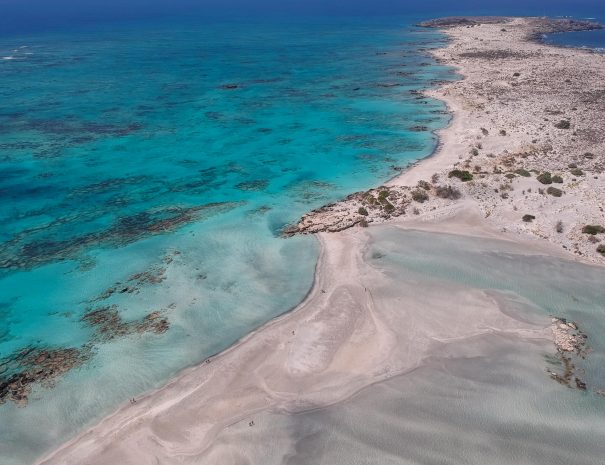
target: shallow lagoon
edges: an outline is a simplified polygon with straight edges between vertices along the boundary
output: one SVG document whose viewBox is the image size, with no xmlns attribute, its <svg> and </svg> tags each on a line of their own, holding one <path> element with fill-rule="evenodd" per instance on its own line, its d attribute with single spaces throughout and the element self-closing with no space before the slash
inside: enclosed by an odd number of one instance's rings
<svg viewBox="0 0 605 465">
<path fill-rule="evenodd" d="M 378 227 L 369 229 L 372 240 L 365 259 L 389 278 L 379 295 L 406 301 L 401 289 L 440 287 L 475 289 L 497 296 L 502 311 L 528 321 L 547 325 L 549 314 L 576 320 L 588 335 L 591 352 L 581 367 L 589 388 L 585 392 L 557 384 L 545 371 L 551 366 L 554 347 L 550 341 L 508 336 L 496 333 L 458 341 L 436 342 L 432 353 L 413 371 L 365 388 L 350 399 L 335 405 L 297 413 L 270 412 L 256 415 L 226 429 L 214 443 L 202 463 L 329 464 L 371 463 L 392 464 L 447 464 L 451 463 L 512 465 L 517 464 L 599 464 L 605 452 L 605 398 L 597 392 L 605 387 L 605 346 L 604 269 L 540 255 L 524 246 L 502 241 L 402 230 L 391 227 Z M 457 301 L 452 301 L 449 311 L 456 312 Z"/>
</svg>

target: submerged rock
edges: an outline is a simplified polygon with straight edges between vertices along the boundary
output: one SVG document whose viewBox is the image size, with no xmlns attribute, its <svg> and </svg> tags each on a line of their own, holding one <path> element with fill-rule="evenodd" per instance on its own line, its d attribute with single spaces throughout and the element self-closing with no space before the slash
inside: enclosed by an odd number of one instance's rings
<svg viewBox="0 0 605 465">
<path fill-rule="evenodd" d="M 89 344 L 81 348 L 65 348 L 57 349 L 28 347 L 18 351 L 8 358 L 0 359 L 0 367 L 4 367 L 3 373 L 0 377 L 0 405 L 10 400 L 22 407 L 26 406 L 34 384 L 39 384 L 46 387 L 52 387 L 59 377 L 88 360 L 92 354 L 92 348 Z"/>
<path fill-rule="evenodd" d="M 580 331 L 577 322 L 569 322 L 564 318 L 559 318 L 553 317 L 551 320 L 551 328 L 553 335 L 554 344 L 557 351 L 557 360 L 563 370 L 559 372 L 549 369 L 547 371 L 552 379 L 563 385 L 583 391 L 587 391 L 587 383 L 579 376 L 583 371 L 577 367 L 577 362 L 582 359 L 586 358 L 589 352 L 589 348 L 587 345 L 587 335 Z"/>
</svg>

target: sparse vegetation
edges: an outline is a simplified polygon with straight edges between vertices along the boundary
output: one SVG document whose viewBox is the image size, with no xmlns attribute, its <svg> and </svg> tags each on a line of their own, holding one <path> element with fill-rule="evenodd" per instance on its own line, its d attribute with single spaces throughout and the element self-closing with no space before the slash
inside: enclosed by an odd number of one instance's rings
<svg viewBox="0 0 605 465">
<path fill-rule="evenodd" d="M 526 177 L 530 177 L 531 175 L 532 174 L 528 171 L 522 168 L 516 170 L 514 172 L 520 176 Z"/>
<path fill-rule="evenodd" d="M 469 181 L 473 179 L 473 173 L 472 175 L 469 171 L 456 169 L 451 171 L 450 170 L 448 177 L 450 178 L 455 177 L 459 179 L 463 182 L 465 182 Z"/>
<path fill-rule="evenodd" d="M 557 233 L 563 233 L 564 227 L 563 228 L 563 223 L 560 219 L 556 224 L 555 229 Z"/>
<path fill-rule="evenodd" d="M 366 208 L 362 207 L 361 206 L 358 210 L 358 212 L 360 215 L 367 216 L 368 214 L 368 212 Z"/>
<path fill-rule="evenodd" d="M 555 175 L 551 177 L 553 183 L 559 183 L 559 184 L 563 183 L 563 178 L 559 175 Z"/>
<path fill-rule="evenodd" d="M 541 183 L 546 185 L 552 183 L 552 177 L 550 172 L 544 172 L 537 176 L 537 180 Z"/>
<path fill-rule="evenodd" d="M 499 132 L 500 135 L 502 136 L 506 136 L 507 134 L 506 130 L 502 129 Z"/>
<path fill-rule="evenodd" d="M 584 173 L 581 169 L 577 168 L 573 168 L 570 172 L 572 175 L 577 176 L 583 176 L 584 174 Z"/>
<path fill-rule="evenodd" d="M 522 218 L 523 221 L 528 223 L 533 221 L 536 217 L 533 215 L 529 214 L 525 214 Z"/>
<path fill-rule="evenodd" d="M 585 225 L 582 229 L 582 233 L 588 234 L 590 235 L 594 235 L 602 233 L 605 233 L 605 227 L 604 227 L 600 225 Z"/>
<path fill-rule="evenodd" d="M 431 182 L 434 184 L 436 184 L 439 180 L 440 177 L 438 173 L 434 173 L 431 177 Z"/>
<path fill-rule="evenodd" d="M 486 128 L 481 127 L 483 128 L 480 128 L 481 131 L 484 136 L 486 136 L 490 133 L 489 132 Z"/>
<path fill-rule="evenodd" d="M 420 203 L 423 203 L 429 199 L 429 197 L 426 191 L 419 189 L 417 189 L 413 191 L 412 190 L 411 195 L 413 200 Z"/>
<path fill-rule="evenodd" d="M 419 180 L 417 185 L 418 187 L 428 191 L 429 190 L 431 189 L 431 185 L 427 181 L 421 180 Z"/>
<path fill-rule="evenodd" d="M 459 199 L 461 196 L 461 192 L 456 188 L 452 186 L 448 185 L 449 186 L 440 186 L 436 187 L 436 195 L 441 198 L 455 200 Z"/>
<path fill-rule="evenodd" d="M 551 195 L 555 197 L 560 197 L 563 195 L 563 191 L 560 189 L 551 186 L 547 188 L 546 192 L 550 195 Z"/>
<path fill-rule="evenodd" d="M 601 244 L 597 247 L 596 251 L 602 255 L 605 256 L 605 244 Z"/>
<path fill-rule="evenodd" d="M 555 128 L 562 129 L 568 129 L 572 126 L 571 125 L 569 120 L 561 120 L 553 126 L 557 127 Z"/>
</svg>

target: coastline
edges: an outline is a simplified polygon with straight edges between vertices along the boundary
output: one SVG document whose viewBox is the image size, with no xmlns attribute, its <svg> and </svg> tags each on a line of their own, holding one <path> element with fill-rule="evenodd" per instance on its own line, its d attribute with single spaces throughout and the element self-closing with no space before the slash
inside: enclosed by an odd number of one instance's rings
<svg viewBox="0 0 605 465">
<path fill-rule="evenodd" d="M 182 463 L 182 456 L 193 457 L 203 454 L 217 434 L 227 426 L 250 417 L 257 412 L 271 410 L 294 412 L 323 407 L 346 399 L 367 386 L 411 371 L 420 366 L 429 349 L 421 346 L 403 355 L 397 352 L 398 338 L 405 333 L 404 326 L 391 327 L 379 307 L 381 301 L 364 286 L 367 282 L 381 284 L 383 277 L 374 274 L 363 259 L 369 236 L 363 228 L 345 228 L 337 233 L 317 231 L 321 247 L 312 288 L 300 305 L 249 334 L 230 348 L 200 365 L 189 368 L 161 388 L 125 405 L 93 427 L 64 444 L 37 463 L 81 464 L 134 463 Z M 464 198 L 456 200 L 431 198 L 430 202 L 416 205 L 421 211 L 417 215 L 382 218 L 377 215 L 375 223 L 385 223 L 403 229 L 429 231 L 503 240 L 524 246 L 527 251 L 602 265 L 598 256 L 571 254 L 552 241 L 538 241 L 530 231 L 506 228 L 512 222 L 508 215 L 495 222 L 498 210 L 485 217 L 484 205 L 470 191 L 464 190 Z M 461 104 L 445 92 L 458 82 L 428 91 L 427 95 L 444 100 L 453 116 L 448 126 L 437 131 L 438 145 L 432 154 L 384 185 L 391 189 L 408 188 L 428 179 L 436 172 L 444 173 L 460 160 L 459 155 L 468 151 L 470 137 L 460 135 L 467 132 L 468 115 Z M 424 328 L 426 338 L 456 338 L 462 340 L 494 332 L 534 340 L 546 348 L 551 342 L 547 324 L 525 322 L 502 314 L 496 304 L 481 296 L 467 296 L 481 303 L 482 318 L 492 318 L 494 325 L 489 332 L 471 323 L 461 332 L 431 333 L 430 328 Z M 351 216 L 355 214 L 359 203 L 339 205 Z M 438 57 L 457 44 L 455 36 L 447 47 L 433 52 Z M 406 304 L 412 309 L 422 307 L 411 297 Z M 464 67 L 459 67 L 458 72 L 467 79 Z M 458 183 L 459 189 L 466 189 L 466 185 Z"/>
<path fill-rule="evenodd" d="M 451 38 L 449 45 L 431 52 L 439 62 L 454 67 L 463 79 L 424 91 L 425 95 L 444 101 L 455 116 L 449 127 L 437 131 L 442 145 L 438 156 L 429 156 L 382 186 L 350 195 L 342 201 L 323 207 L 304 216 L 299 223 L 286 230 L 286 235 L 339 231 L 359 224 L 404 223 L 450 216 L 465 202 L 482 215 L 491 226 L 503 233 L 550 242 L 560 248 L 572 258 L 586 263 L 605 264 L 605 256 L 597 250 L 599 238 L 583 233 L 584 225 L 605 223 L 605 189 L 603 185 L 605 138 L 601 115 L 604 108 L 599 85 L 605 78 L 605 56 L 578 49 L 562 48 L 535 42 L 531 36 L 560 28 L 558 21 L 541 18 L 503 18 L 501 23 L 490 22 L 482 24 L 478 23 L 471 26 L 448 26 L 442 31 Z M 573 23 L 572 29 L 594 26 Z"/>
</svg>

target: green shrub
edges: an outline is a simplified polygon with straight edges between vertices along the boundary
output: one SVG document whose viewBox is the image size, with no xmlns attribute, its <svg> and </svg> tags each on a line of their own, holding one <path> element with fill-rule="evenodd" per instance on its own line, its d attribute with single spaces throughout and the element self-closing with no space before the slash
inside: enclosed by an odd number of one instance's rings
<svg viewBox="0 0 605 465">
<path fill-rule="evenodd" d="M 394 205 L 387 201 L 383 208 L 384 208 L 385 212 L 390 213 L 392 213 L 395 209 Z"/>
<path fill-rule="evenodd" d="M 595 235 L 601 233 L 605 233 L 605 229 L 603 226 L 599 225 L 586 225 L 582 228 L 582 232 L 586 234 Z"/>
<path fill-rule="evenodd" d="M 536 217 L 533 215 L 529 214 L 525 214 L 522 218 L 523 221 L 526 222 L 532 222 Z"/>
<path fill-rule="evenodd" d="M 584 174 L 584 173 L 581 169 L 577 168 L 575 168 L 571 170 L 570 173 L 575 176 L 583 176 Z"/>
<path fill-rule="evenodd" d="M 429 199 L 429 197 L 426 191 L 419 189 L 417 189 L 413 191 L 412 190 L 411 195 L 413 200 L 420 203 L 423 203 Z"/>
<path fill-rule="evenodd" d="M 563 179 L 562 177 L 558 175 L 554 175 L 553 177 L 552 175 L 552 182 L 555 183 L 563 183 Z"/>
<path fill-rule="evenodd" d="M 360 207 L 358 210 L 358 213 L 361 215 L 366 216 L 368 215 L 368 211 L 364 207 Z"/>
<path fill-rule="evenodd" d="M 597 252 L 604 256 L 605 256 L 605 244 L 601 244 L 596 248 Z"/>
<path fill-rule="evenodd" d="M 521 176 L 526 177 L 530 177 L 531 175 L 532 174 L 528 171 L 524 169 L 520 168 L 520 169 L 515 170 L 515 173 Z"/>
<path fill-rule="evenodd" d="M 552 182 L 552 180 L 551 173 L 547 172 L 545 172 L 537 176 L 537 179 L 540 183 L 545 184 L 551 184 Z"/>
<path fill-rule="evenodd" d="M 389 191 L 387 190 L 383 190 L 379 192 L 378 199 L 380 201 L 384 201 L 389 195 Z"/>
<path fill-rule="evenodd" d="M 546 192 L 551 195 L 555 197 L 561 197 L 563 193 L 564 192 L 560 189 L 551 186 L 547 188 Z"/>
<path fill-rule="evenodd" d="M 571 125 L 569 120 L 560 120 L 559 122 L 555 124 L 555 127 L 559 129 L 569 129 Z"/>
<path fill-rule="evenodd" d="M 473 179 L 473 175 L 468 171 L 455 169 L 455 170 L 450 171 L 448 177 L 450 178 L 455 177 L 459 179 L 464 182 L 465 182 L 469 181 Z"/>
</svg>

